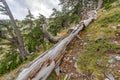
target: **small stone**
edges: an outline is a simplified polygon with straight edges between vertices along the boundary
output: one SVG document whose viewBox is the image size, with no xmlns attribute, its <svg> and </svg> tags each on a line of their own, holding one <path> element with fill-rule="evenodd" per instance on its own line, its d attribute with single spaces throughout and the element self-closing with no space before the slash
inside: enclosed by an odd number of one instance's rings
<svg viewBox="0 0 120 80">
<path fill-rule="evenodd" d="M 73 60 L 76 61 L 77 60 L 76 57 L 73 57 Z"/>
<path fill-rule="evenodd" d="M 33 52 L 29 53 L 32 55 L 35 53 Z"/>
<path fill-rule="evenodd" d="M 119 36 L 119 34 L 116 34 L 116 36 Z"/>
<path fill-rule="evenodd" d="M 114 44 L 118 45 L 120 44 L 116 41 L 113 41 Z"/>
<path fill-rule="evenodd" d="M 84 43 L 79 44 L 82 46 L 83 44 Z"/>
<path fill-rule="evenodd" d="M 116 56 L 115 59 L 119 61 L 120 61 L 120 56 Z"/>
<path fill-rule="evenodd" d="M 113 58 L 108 61 L 109 63 L 113 63 L 117 61 L 115 60 L 117 59 Z"/>
<path fill-rule="evenodd" d="M 78 69 L 77 68 L 77 62 L 74 64 L 74 68 Z"/>
<path fill-rule="evenodd" d="M 86 43 L 83 44 L 84 46 L 88 44 Z"/>
<path fill-rule="evenodd" d="M 118 27 L 116 26 L 112 26 L 113 29 L 116 29 Z"/>
<path fill-rule="evenodd" d="M 107 77 L 105 80 L 109 80 Z"/>
<path fill-rule="evenodd" d="M 74 61 L 70 60 L 68 61 L 71 63 Z"/>
</svg>

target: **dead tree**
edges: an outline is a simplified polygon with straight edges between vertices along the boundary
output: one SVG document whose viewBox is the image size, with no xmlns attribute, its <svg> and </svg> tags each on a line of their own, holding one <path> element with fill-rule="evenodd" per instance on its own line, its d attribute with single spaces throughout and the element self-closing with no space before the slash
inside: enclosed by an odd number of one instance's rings
<svg viewBox="0 0 120 80">
<path fill-rule="evenodd" d="M 34 18 L 29 8 L 28 11 L 28 16 L 27 14 L 26 19 L 30 25 L 30 28 L 28 29 L 32 30 L 33 28 L 33 23 L 32 19 L 34 19 Z"/>
<path fill-rule="evenodd" d="M 67 46 L 76 36 L 83 28 L 88 26 L 94 19 L 96 19 L 97 12 L 95 11 L 97 10 L 92 10 L 94 11 L 87 12 L 89 13 L 88 15 L 88 19 L 86 19 L 82 21 L 81 20 L 82 24 L 80 24 L 76 25 L 74 29 L 70 34 L 70 35 L 65 38 L 58 43 L 49 50 L 44 53 L 31 62 L 18 76 L 16 80 L 46 80 L 53 70 L 55 69 L 55 71 L 58 71 L 58 72 L 55 72 L 59 75 L 59 70 L 59 66 L 61 62 L 61 60 L 64 56 L 65 53 L 64 52 Z"/>
<path fill-rule="evenodd" d="M 48 32 L 46 28 L 46 24 L 43 24 L 42 26 L 42 30 L 45 38 L 46 38 L 52 43 L 57 43 L 58 41 L 58 39 L 56 39 Z"/>
<path fill-rule="evenodd" d="M 1 4 L 0 9 L 1 12 L 2 10 L 3 14 L 8 15 L 12 23 L 14 32 L 15 32 L 16 36 L 15 42 L 16 40 L 17 42 L 17 44 L 15 44 L 18 49 L 19 49 L 20 53 L 21 56 L 24 61 L 27 57 L 26 58 L 26 54 L 27 54 L 25 49 L 23 40 L 19 29 L 18 28 L 13 16 L 5 0 L 0 0 L 1 3 L 2 1 L 3 5 L 3 7 Z M 12 32 L 9 32 L 13 38 L 15 37 L 13 36 Z M 9 30 L 7 26 L 5 27 Z M 10 41 L 11 41 L 11 40 L 10 39 Z"/>
<path fill-rule="evenodd" d="M 103 1 L 104 0 L 98 0 L 97 10 L 98 10 L 102 7 Z"/>
<path fill-rule="evenodd" d="M 16 80 L 46 80 L 47 78 L 54 69 L 59 69 L 60 62 L 64 55 L 63 51 L 65 51 L 67 45 L 72 41 L 75 36 L 76 38 L 76 36 L 79 32 L 80 31 L 82 30 L 85 25 L 86 27 L 92 22 L 95 17 L 94 16 L 90 16 L 88 19 L 83 21 L 84 23 L 84 25 L 81 25 L 79 24 L 74 27 L 76 27 L 69 36 L 65 38 L 54 46 L 54 47 L 44 53 L 37 58 L 32 62 L 30 63 L 28 67 L 21 72 Z M 96 13 L 94 12 L 96 11 L 91 11 L 91 12 L 90 14 Z M 58 75 L 58 72 L 57 73 Z"/>
</svg>

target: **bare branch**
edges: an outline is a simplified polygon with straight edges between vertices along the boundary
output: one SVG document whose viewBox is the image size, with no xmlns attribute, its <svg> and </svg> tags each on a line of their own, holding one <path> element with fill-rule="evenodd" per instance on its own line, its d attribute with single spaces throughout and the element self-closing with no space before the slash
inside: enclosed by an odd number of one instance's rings
<svg viewBox="0 0 120 80">
<path fill-rule="evenodd" d="M 11 35 L 14 40 L 15 38 L 15 37 L 11 30 L 8 26 L 9 25 L 3 24 L 0 20 L 0 25 L 2 25 L 6 28 L 7 28 L 8 31 L 10 35 Z"/>
<path fill-rule="evenodd" d="M 3 9 L 5 8 L 0 8 L 0 12 L 1 10 L 2 12 L 7 10 Z"/>
<path fill-rule="evenodd" d="M 0 4 L 0 8 L 5 9 L 6 9 L 5 6 L 1 5 Z"/>
</svg>

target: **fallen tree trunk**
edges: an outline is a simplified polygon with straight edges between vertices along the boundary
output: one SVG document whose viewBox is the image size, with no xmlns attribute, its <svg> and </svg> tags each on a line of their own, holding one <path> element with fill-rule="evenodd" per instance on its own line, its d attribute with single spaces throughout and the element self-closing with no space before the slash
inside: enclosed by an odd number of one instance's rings
<svg viewBox="0 0 120 80">
<path fill-rule="evenodd" d="M 60 61 L 62 58 L 64 54 L 61 52 L 66 49 L 64 48 L 72 41 L 75 36 L 76 38 L 76 36 L 84 27 L 85 25 L 85 27 L 89 25 L 95 18 L 94 16 L 89 16 L 89 18 L 88 19 L 83 21 L 83 24 L 80 24 L 76 25 L 74 29 L 69 36 L 65 38 L 61 41 L 57 43 L 54 47 L 47 51 L 36 59 L 31 62 L 27 68 L 26 68 L 21 72 L 16 80 L 46 80 L 47 78 L 56 67 L 57 66 L 58 66 Z M 95 11 L 94 11 L 89 14 L 91 14 L 95 13 Z"/>
</svg>

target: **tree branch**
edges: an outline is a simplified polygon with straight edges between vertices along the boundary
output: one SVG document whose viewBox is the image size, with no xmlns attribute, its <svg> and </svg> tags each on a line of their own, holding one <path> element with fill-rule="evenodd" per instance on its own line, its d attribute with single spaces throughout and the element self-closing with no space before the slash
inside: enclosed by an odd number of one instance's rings
<svg viewBox="0 0 120 80">
<path fill-rule="evenodd" d="M 42 29 L 43 32 L 46 39 L 47 38 L 50 42 L 55 43 L 59 42 L 58 41 L 58 39 L 56 39 L 48 32 L 47 32 L 46 28 L 46 24 L 43 24 Z"/>
<path fill-rule="evenodd" d="M 10 28 L 5 24 L 3 24 L 0 20 L 0 25 L 3 25 L 6 29 L 7 27 L 7 29 L 9 33 L 12 37 L 13 38 L 15 39 L 15 37 Z"/>
</svg>

